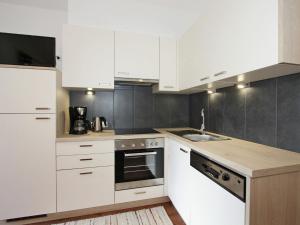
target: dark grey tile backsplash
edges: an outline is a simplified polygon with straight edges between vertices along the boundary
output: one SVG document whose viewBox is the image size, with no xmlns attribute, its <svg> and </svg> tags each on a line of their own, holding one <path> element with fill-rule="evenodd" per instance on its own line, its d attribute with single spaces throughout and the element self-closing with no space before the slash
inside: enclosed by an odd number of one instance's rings
<svg viewBox="0 0 300 225">
<path fill-rule="evenodd" d="M 300 74 L 296 74 L 272 79 L 255 82 L 251 83 L 250 88 L 241 90 L 231 87 L 218 90 L 216 94 L 208 95 L 206 93 L 190 95 L 190 126 L 196 128 L 200 128 L 200 112 L 201 108 L 208 109 L 208 123 L 207 130 L 213 132 L 264 144 L 298 152 L 300 153 Z"/>
<path fill-rule="evenodd" d="M 93 96 L 88 96 L 82 91 L 70 91 L 70 104 L 75 106 L 79 105 L 88 107 L 88 112 L 87 119 L 91 120 L 93 116 L 103 116 L 108 120 L 110 128 L 146 128 L 153 127 L 160 128 L 183 127 L 189 127 L 189 95 L 152 94 L 152 87 L 134 86 L 116 86 L 114 91 L 109 92 L 99 91 Z"/>
<path fill-rule="evenodd" d="M 104 116 L 108 120 L 110 128 L 143 128 L 154 127 L 158 128 L 189 127 L 200 129 L 202 122 L 201 113 L 202 107 L 205 112 L 205 124 L 206 130 L 213 132 L 264 144 L 298 152 L 300 153 L 300 74 L 296 74 L 267 80 L 255 82 L 251 83 L 250 88 L 240 90 L 234 87 L 225 88 L 218 90 L 216 94 L 209 95 L 205 93 L 199 93 L 190 95 L 152 94 L 152 87 L 132 86 L 116 86 L 114 91 L 109 92 L 103 91 L 96 92 L 95 96 L 87 96 L 81 91 L 70 91 L 70 97 L 71 105 L 82 105 L 88 107 L 88 119 L 92 119 L 93 116 L 98 115 Z"/>
</svg>

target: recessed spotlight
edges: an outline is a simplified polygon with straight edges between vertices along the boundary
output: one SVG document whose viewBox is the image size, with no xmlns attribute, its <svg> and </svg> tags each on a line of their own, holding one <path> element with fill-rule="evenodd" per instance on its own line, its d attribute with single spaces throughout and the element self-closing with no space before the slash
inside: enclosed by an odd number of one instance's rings
<svg viewBox="0 0 300 225">
<path fill-rule="evenodd" d="M 249 87 L 249 84 L 242 83 L 238 83 L 240 84 L 237 84 L 237 88 L 239 89 L 243 89 Z"/>
<path fill-rule="evenodd" d="M 209 94 L 213 94 L 216 93 L 216 90 L 214 89 L 211 89 L 207 90 L 208 95 Z"/>
<path fill-rule="evenodd" d="M 95 95 L 95 91 L 91 90 L 86 90 L 85 93 L 87 95 Z"/>
<path fill-rule="evenodd" d="M 87 88 L 88 91 L 92 91 L 94 89 L 92 88 Z"/>
<path fill-rule="evenodd" d="M 143 82 L 143 79 L 140 79 L 137 81 L 142 82 Z"/>
</svg>

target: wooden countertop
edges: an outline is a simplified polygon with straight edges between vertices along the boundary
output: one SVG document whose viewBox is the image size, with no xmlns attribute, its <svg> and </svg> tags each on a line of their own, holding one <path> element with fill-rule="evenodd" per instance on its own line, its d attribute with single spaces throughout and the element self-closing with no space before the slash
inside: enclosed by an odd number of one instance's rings
<svg viewBox="0 0 300 225">
<path fill-rule="evenodd" d="M 173 139 L 188 147 L 229 168 L 245 176 L 252 178 L 292 172 L 300 171 L 300 154 L 268 146 L 229 137 L 231 140 L 200 142 L 193 142 L 168 132 L 168 130 L 177 130 L 192 129 L 190 128 L 183 128 L 177 129 L 157 129 L 161 134 L 131 135 L 115 135 L 114 131 L 105 131 L 101 133 L 92 133 L 85 135 L 67 135 L 57 138 L 57 142 L 91 141 L 100 140 L 129 139 L 127 138 L 143 138 L 166 137 Z"/>
</svg>

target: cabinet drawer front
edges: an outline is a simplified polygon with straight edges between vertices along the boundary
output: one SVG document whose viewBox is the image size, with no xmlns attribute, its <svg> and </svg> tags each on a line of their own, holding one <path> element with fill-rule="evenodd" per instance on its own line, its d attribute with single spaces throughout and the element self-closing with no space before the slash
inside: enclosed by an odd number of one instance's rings
<svg viewBox="0 0 300 225">
<path fill-rule="evenodd" d="M 107 140 L 105 141 L 97 141 L 77 142 L 69 142 L 57 143 L 56 145 L 57 151 L 57 155 L 74 155 L 87 154 L 108 153 L 113 153 L 114 151 L 114 141 L 112 140 Z"/>
<path fill-rule="evenodd" d="M 80 209 L 100 206 L 114 204 L 114 167 L 110 166 L 108 167 L 103 167 L 83 169 L 67 170 L 57 171 L 57 208 L 58 212 Z"/>
<path fill-rule="evenodd" d="M 122 203 L 126 202 L 135 201 L 146 199 L 155 198 L 164 196 L 164 186 L 162 185 L 158 186 L 149 187 L 133 189 L 128 190 L 118 191 L 115 192 L 115 203 Z"/>
<path fill-rule="evenodd" d="M 105 166 L 113 166 L 114 164 L 114 154 L 112 153 L 106 153 L 104 154 L 91 154 L 83 155 L 63 156 L 58 156 L 57 159 L 57 170 L 69 169 L 80 168 L 96 167 Z"/>
</svg>

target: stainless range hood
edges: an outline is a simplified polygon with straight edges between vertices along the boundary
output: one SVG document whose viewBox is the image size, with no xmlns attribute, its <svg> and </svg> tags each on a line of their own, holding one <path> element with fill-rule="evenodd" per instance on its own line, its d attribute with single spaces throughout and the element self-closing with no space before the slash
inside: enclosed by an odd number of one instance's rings
<svg viewBox="0 0 300 225">
<path fill-rule="evenodd" d="M 151 86 L 159 83 L 159 80 L 155 79 L 145 79 L 131 78 L 127 78 L 115 77 L 115 84 L 120 85 L 132 85 L 147 86 Z"/>
</svg>

